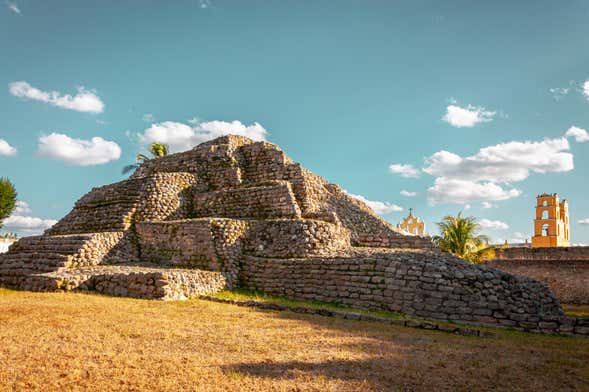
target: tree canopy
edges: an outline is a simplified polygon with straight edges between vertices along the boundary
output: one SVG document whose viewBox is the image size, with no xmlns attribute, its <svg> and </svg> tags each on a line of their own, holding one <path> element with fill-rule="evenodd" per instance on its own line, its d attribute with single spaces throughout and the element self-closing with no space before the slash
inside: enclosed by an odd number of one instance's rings
<svg viewBox="0 0 589 392">
<path fill-rule="evenodd" d="M 137 163 L 125 166 L 122 171 L 123 174 L 126 174 L 133 170 L 137 169 L 141 164 L 151 159 L 165 156 L 169 154 L 169 149 L 167 145 L 159 142 L 155 142 L 150 145 L 148 151 L 152 154 L 153 158 L 151 158 L 143 154 L 138 154 L 136 157 Z"/>
<path fill-rule="evenodd" d="M 474 217 L 462 217 L 460 212 L 457 216 L 445 216 L 442 221 L 437 223 L 440 231 L 440 235 L 433 236 L 433 240 L 441 249 L 471 262 L 479 262 L 483 259 L 484 250 L 487 246 L 489 237 L 479 234 L 480 226 Z"/>
<path fill-rule="evenodd" d="M 0 178 L 0 229 L 2 226 L 2 221 L 8 217 L 14 210 L 16 206 L 16 201 L 17 193 L 14 186 L 7 178 Z"/>
</svg>

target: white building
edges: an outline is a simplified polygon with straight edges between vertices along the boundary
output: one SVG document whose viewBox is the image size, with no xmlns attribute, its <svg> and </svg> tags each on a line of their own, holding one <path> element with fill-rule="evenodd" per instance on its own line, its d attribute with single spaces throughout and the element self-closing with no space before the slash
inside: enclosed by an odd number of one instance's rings
<svg viewBox="0 0 589 392">
<path fill-rule="evenodd" d="M 0 238 L 0 253 L 2 253 L 7 252 L 10 245 L 16 241 L 15 239 L 10 239 Z"/>
</svg>

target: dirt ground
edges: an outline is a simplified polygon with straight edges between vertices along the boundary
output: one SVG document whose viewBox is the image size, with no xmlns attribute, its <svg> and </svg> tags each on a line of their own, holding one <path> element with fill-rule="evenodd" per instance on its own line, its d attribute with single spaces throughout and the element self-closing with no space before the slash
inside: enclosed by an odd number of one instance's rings
<svg viewBox="0 0 589 392">
<path fill-rule="evenodd" d="M 495 390 L 589 390 L 589 339 L 556 337 L 509 332 L 497 338 L 464 337 L 445 333 L 285 312 L 265 311 L 197 300 L 182 302 L 161 302 L 69 293 L 31 293 L 0 290 L 0 391 L 25 390 L 111 390 L 282 391 L 318 390 L 323 391 L 446 390 L 450 391 Z"/>
</svg>

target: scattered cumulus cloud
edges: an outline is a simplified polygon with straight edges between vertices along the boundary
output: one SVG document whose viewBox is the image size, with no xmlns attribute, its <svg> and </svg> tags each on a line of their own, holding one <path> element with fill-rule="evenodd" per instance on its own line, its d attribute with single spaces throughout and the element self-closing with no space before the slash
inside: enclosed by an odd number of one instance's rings
<svg viewBox="0 0 589 392">
<path fill-rule="evenodd" d="M 30 207 L 27 202 L 18 200 L 16 203 L 16 206 L 14 212 L 14 214 L 16 214 L 20 215 L 25 214 L 32 213 L 32 211 Z"/>
<path fill-rule="evenodd" d="M 90 140 L 74 139 L 64 134 L 54 133 L 49 134 L 51 135 L 41 136 L 39 140 L 37 155 L 44 158 L 60 160 L 72 165 L 81 166 L 87 166 L 103 164 L 120 158 L 121 153 L 121 149 L 117 143 L 105 140 L 100 137 L 94 137 Z"/>
<path fill-rule="evenodd" d="M 572 88 L 569 87 L 565 88 L 550 88 L 549 90 L 555 100 L 558 101 L 562 100 L 571 90 L 571 89 Z"/>
<path fill-rule="evenodd" d="M 23 201 L 17 201 L 15 210 L 12 215 L 11 215 L 3 221 L 3 230 L 9 232 L 13 232 L 21 236 L 25 236 L 41 234 L 45 230 L 54 225 L 58 221 L 51 219 L 46 219 L 27 215 L 33 212 L 27 202 Z"/>
<path fill-rule="evenodd" d="M 482 208 L 487 209 L 488 209 L 496 207 L 495 205 L 489 202 L 485 201 L 484 200 L 481 204 Z"/>
<path fill-rule="evenodd" d="M 2 139 L 0 139 L 0 156 L 13 156 L 17 154 L 17 149 L 9 144 L 6 140 Z"/>
<path fill-rule="evenodd" d="M 201 9 L 206 9 L 210 7 L 211 7 L 212 3 L 211 0 L 199 0 L 199 5 Z"/>
<path fill-rule="evenodd" d="M 511 244 L 516 244 L 523 243 L 527 241 L 529 242 L 530 240 L 530 235 L 526 233 L 516 232 L 514 232 L 511 236 L 511 237 L 506 239 L 504 238 L 498 238 L 496 241 L 497 244 L 502 244 L 506 242 L 506 241 Z"/>
<path fill-rule="evenodd" d="M 574 126 L 572 126 L 566 131 L 565 136 L 568 137 L 574 137 L 576 141 L 576 142 L 583 143 L 589 141 L 589 135 L 587 131 L 585 129 Z"/>
<path fill-rule="evenodd" d="M 38 234 L 54 225 L 58 221 L 50 219 L 44 219 L 36 217 L 16 215 L 11 215 L 3 221 L 3 227 L 6 231 L 29 235 Z"/>
<path fill-rule="evenodd" d="M 390 213 L 395 212 L 403 211 L 403 208 L 397 205 L 387 202 L 367 200 L 364 196 L 356 195 L 348 193 L 348 195 L 357 199 L 363 202 L 371 208 L 376 214 L 381 215 L 385 215 Z"/>
<path fill-rule="evenodd" d="M 9 84 L 9 90 L 10 94 L 23 99 L 34 100 L 48 103 L 56 107 L 83 112 L 100 113 L 104 111 L 104 104 L 93 90 L 88 90 L 83 87 L 78 87 L 77 94 L 73 95 L 66 94 L 64 95 L 56 91 L 52 91 L 46 92 L 32 86 L 27 81 L 17 81 Z"/>
<path fill-rule="evenodd" d="M 155 142 L 167 144 L 172 152 L 178 152 L 188 150 L 200 143 L 225 135 L 232 134 L 244 136 L 252 139 L 256 141 L 262 141 L 266 139 L 268 133 L 264 127 L 256 122 L 251 125 L 246 125 L 238 121 L 227 122 L 223 121 L 214 121 L 202 122 L 196 119 L 188 125 L 183 123 L 168 121 L 153 124 L 142 133 L 137 135 L 141 144 L 149 144 Z"/>
<path fill-rule="evenodd" d="M 21 11 L 17 4 L 12 2 L 6 2 L 8 9 L 15 13 L 20 15 L 21 13 Z"/>
<path fill-rule="evenodd" d="M 394 174 L 398 174 L 402 177 L 409 178 L 418 178 L 420 175 L 420 170 L 414 167 L 413 165 L 409 164 L 391 164 L 389 167 L 389 171 Z"/>
<path fill-rule="evenodd" d="M 582 219 L 578 221 L 579 224 L 584 225 L 589 225 L 589 218 L 584 218 L 586 219 Z"/>
<path fill-rule="evenodd" d="M 400 193 L 402 196 L 409 197 L 413 197 L 417 196 L 417 192 L 409 191 L 405 190 L 401 190 Z"/>
<path fill-rule="evenodd" d="M 584 96 L 588 99 L 589 99 L 589 80 L 587 80 L 583 83 L 582 88 L 582 92 Z"/>
<path fill-rule="evenodd" d="M 454 127 L 461 128 L 465 127 L 469 128 L 474 126 L 479 123 L 490 122 L 497 113 L 494 111 L 489 111 L 482 107 L 476 107 L 472 105 L 469 105 L 465 108 L 453 104 L 447 106 L 446 113 L 441 119 Z"/>
<path fill-rule="evenodd" d="M 573 169 L 573 155 L 567 152 L 570 147 L 566 137 L 556 139 L 546 139 L 540 142 L 510 142 L 482 148 L 474 155 L 465 157 L 443 150 L 434 154 L 426 160 L 425 172 L 437 177 L 473 181 L 508 182 L 522 181 L 528 177 L 531 171 L 539 173 L 569 171 Z"/>
<path fill-rule="evenodd" d="M 470 202 L 495 201 L 505 200 L 519 196 L 522 192 L 518 189 L 504 189 L 501 186 L 491 182 L 475 182 L 473 181 L 441 177 L 435 179 L 434 185 L 427 190 L 428 198 L 431 204 L 462 204 Z"/>
<path fill-rule="evenodd" d="M 483 229 L 498 230 L 505 230 L 509 229 L 509 225 L 504 222 L 497 220 L 481 219 L 479 223 L 480 225 Z"/>
</svg>

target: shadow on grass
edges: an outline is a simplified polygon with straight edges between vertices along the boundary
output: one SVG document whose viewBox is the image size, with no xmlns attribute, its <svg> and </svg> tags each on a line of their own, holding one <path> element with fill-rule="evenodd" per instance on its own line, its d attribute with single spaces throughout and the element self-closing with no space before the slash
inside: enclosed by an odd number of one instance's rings
<svg viewBox="0 0 589 392">
<path fill-rule="evenodd" d="M 270 378 L 278 380 L 285 380 L 299 378 L 324 378 L 349 382 L 357 382 L 362 383 L 371 390 L 389 390 L 400 387 L 409 387 L 417 385 L 424 386 L 422 372 L 406 372 L 404 368 L 399 366 L 401 359 L 394 361 L 378 358 L 361 360 L 344 360 L 338 359 L 316 362 L 293 361 L 278 363 L 267 362 L 255 363 L 247 363 L 221 367 L 225 374 L 238 374 L 263 378 Z"/>
</svg>

